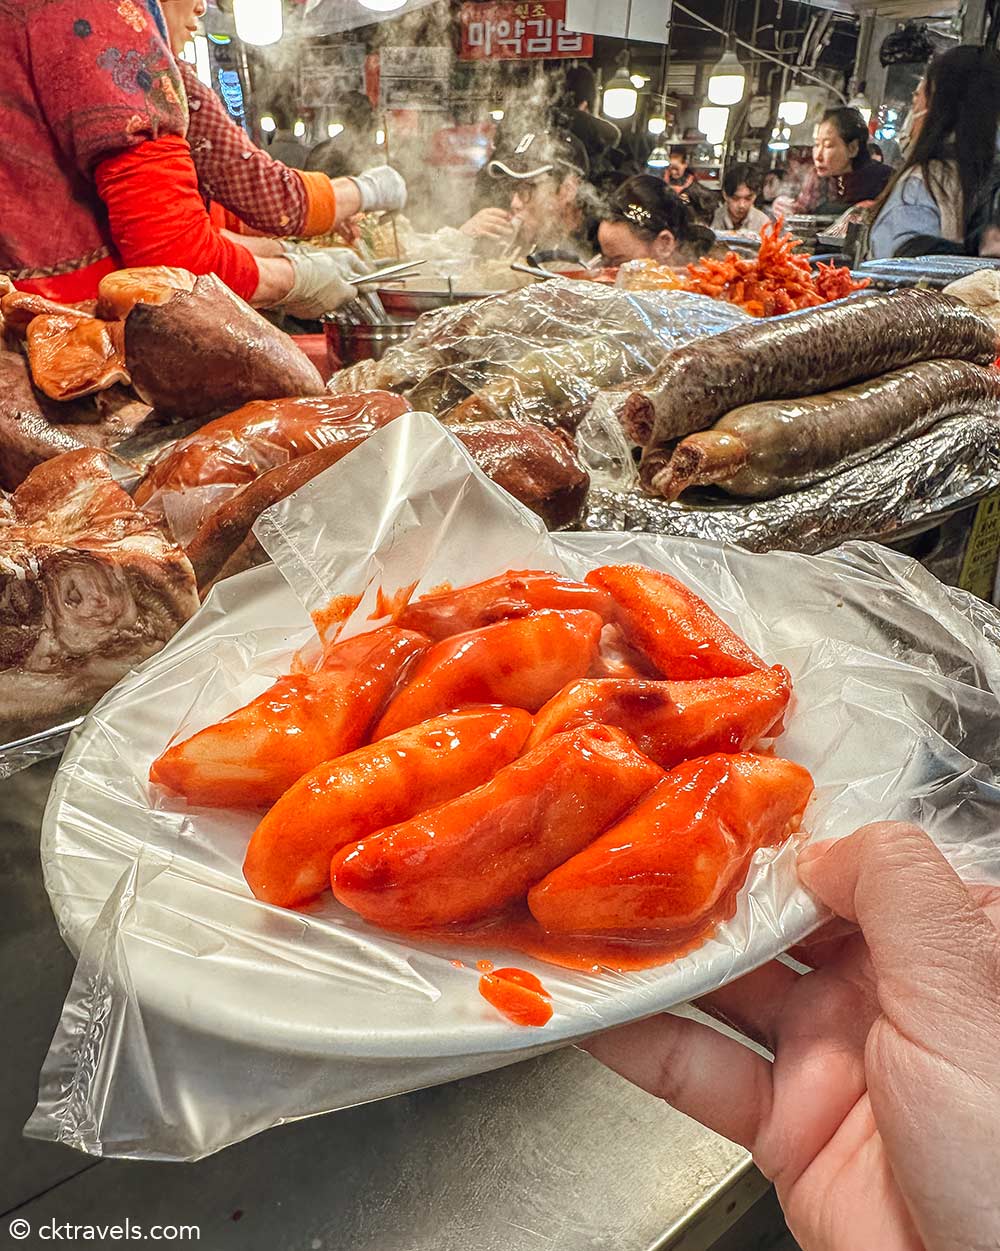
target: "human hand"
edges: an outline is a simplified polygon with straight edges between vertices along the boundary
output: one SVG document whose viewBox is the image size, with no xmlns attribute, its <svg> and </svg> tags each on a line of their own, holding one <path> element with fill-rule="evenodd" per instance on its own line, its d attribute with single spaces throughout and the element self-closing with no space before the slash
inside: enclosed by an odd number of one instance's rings
<svg viewBox="0 0 1000 1251">
<path fill-rule="evenodd" d="M 507 242 L 512 236 L 514 228 L 511 214 L 505 210 L 493 207 L 488 207 L 481 210 L 460 227 L 460 232 L 472 238 L 490 238 Z"/>
<path fill-rule="evenodd" d="M 362 212 L 377 211 L 399 211 L 405 207 L 407 199 L 407 189 L 405 181 L 397 171 L 387 164 L 369 169 L 358 175 L 353 175 L 351 179 L 358 187 L 361 199 L 360 207 Z"/>
<path fill-rule="evenodd" d="M 319 317 L 358 297 L 358 291 L 352 280 L 367 272 L 369 267 L 348 248 L 324 249 L 301 247 L 297 250 L 287 253 L 287 260 L 291 263 L 294 275 L 292 287 L 280 305 L 284 311 L 302 320 L 311 320 Z"/>
<path fill-rule="evenodd" d="M 793 954 L 814 971 L 802 976 L 776 960 L 706 998 L 697 1005 L 772 1050 L 773 1063 L 702 1023 L 666 1015 L 591 1038 L 584 1049 L 638 1085 L 751 1151 L 758 1166 L 774 1182 L 791 1231 L 805 1251 L 963 1251 L 1000 1245 L 1000 889 L 969 892 L 928 837 L 912 825 L 886 823 L 867 826 L 846 840 L 808 847 L 799 860 L 801 880 L 840 920 Z"/>
</svg>

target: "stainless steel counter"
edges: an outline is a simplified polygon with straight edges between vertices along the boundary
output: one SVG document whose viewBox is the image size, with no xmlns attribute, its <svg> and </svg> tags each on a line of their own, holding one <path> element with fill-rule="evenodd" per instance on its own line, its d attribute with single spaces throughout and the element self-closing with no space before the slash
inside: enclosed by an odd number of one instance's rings
<svg viewBox="0 0 1000 1251">
<path fill-rule="evenodd" d="M 37 834 L 52 767 L 45 763 L 0 783 L 1 890 L 9 899 L 0 898 L 3 1018 L 11 1041 L 0 1094 L 0 1238 L 6 1236 L 10 1219 L 83 1223 L 122 1220 L 198 1224 L 202 1248 L 258 1251 L 649 1251 L 653 1248 L 705 1249 L 736 1222 L 767 1187 L 745 1153 L 621 1080 L 575 1049 L 564 1051 L 492 1074 L 282 1127 L 192 1166 L 93 1160 L 55 1145 L 21 1140 L 20 1129 L 33 1104 L 35 1080 L 73 968 L 49 914 L 37 862 Z M 33 1235 L 19 1245 L 42 1246 Z"/>
</svg>

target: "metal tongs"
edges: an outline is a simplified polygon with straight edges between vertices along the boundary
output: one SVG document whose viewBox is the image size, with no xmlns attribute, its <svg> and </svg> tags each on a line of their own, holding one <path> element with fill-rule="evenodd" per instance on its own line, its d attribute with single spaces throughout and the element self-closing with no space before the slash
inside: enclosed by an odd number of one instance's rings
<svg viewBox="0 0 1000 1251">
<path fill-rule="evenodd" d="M 510 266 L 511 270 L 521 273 L 524 273 L 543 280 L 557 278 L 563 276 L 554 271 L 548 270 L 538 265 L 534 265 L 518 262 L 513 262 Z"/>
<path fill-rule="evenodd" d="M 413 260 L 399 262 L 377 269 L 370 273 L 351 280 L 353 285 L 359 288 L 411 276 L 414 272 L 425 264 L 425 260 Z"/>
</svg>

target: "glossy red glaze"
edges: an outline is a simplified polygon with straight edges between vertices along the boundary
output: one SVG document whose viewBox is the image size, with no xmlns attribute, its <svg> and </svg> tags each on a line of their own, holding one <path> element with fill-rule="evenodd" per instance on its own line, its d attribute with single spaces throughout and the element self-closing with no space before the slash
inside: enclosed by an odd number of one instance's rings
<svg viewBox="0 0 1000 1251">
<path fill-rule="evenodd" d="M 306 902 L 329 888 L 331 857 L 340 849 L 388 825 L 407 819 L 484 782 L 519 755 L 531 727 L 531 715 L 519 709 L 483 709 L 448 714 L 318 765 L 287 790 L 262 820 L 251 839 L 244 864 L 244 876 L 257 898 L 289 908 Z"/>
<path fill-rule="evenodd" d="M 669 679 L 699 679 L 742 675 L 765 666 L 741 638 L 724 623 L 703 600 L 670 575 L 635 565 L 604 566 L 587 574 L 587 583 L 610 594 L 616 603 L 616 618 L 626 638 L 652 661 L 661 675 Z"/>
<path fill-rule="evenodd" d="M 503 1015 L 516 1024 L 528 1027 L 542 1027 L 551 1019 L 553 1012 L 549 994 L 538 978 L 529 972 L 515 968 L 504 968 L 492 973 L 486 973 L 479 981 L 479 993 Z"/>
<path fill-rule="evenodd" d="M 670 773 L 620 822 L 575 856 L 568 859 L 530 890 L 527 901 L 536 920 L 549 932 L 576 934 L 623 934 L 701 929 L 733 913 L 736 894 L 745 879 L 750 859 L 758 848 L 783 842 L 798 826 L 814 787 L 808 771 L 789 761 L 762 756 L 717 754 L 685 763 Z"/>
<path fill-rule="evenodd" d="M 446 584 L 422 597 L 401 611 L 395 624 L 426 634 L 436 641 L 512 618 L 521 617 L 543 610 L 585 610 L 595 612 L 607 620 L 614 612 L 614 603 L 607 593 L 562 576 L 542 571 L 510 571 L 497 577 L 455 590 Z"/>
<path fill-rule="evenodd" d="M 167 749 L 152 765 L 149 780 L 186 797 L 193 804 L 244 809 L 269 806 L 305 774 L 324 761 L 360 747 L 408 662 L 428 645 L 421 635 L 385 626 L 329 648 L 319 672 L 284 675 L 255 700 L 218 723 Z"/>
<path fill-rule="evenodd" d="M 584 679 L 570 684 L 538 712 L 528 749 L 554 735 L 579 725 L 600 723 L 617 726 L 629 734 L 641 751 L 666 769 L 683 761 L 715 752 L 739 752 L 752 749 L 764 736 L 780 732 L 782 719 L 792 691 L 787 670 L 777 667 L 737 677 L 678 682 L 631 679 Z"/>
<path fill-rule="evenodd" d="M 556 736 L 500 771 L 491 782 L 409 821 L 383 830 L 335 856 L 331 868 L 333 891 L 341 902 L 375 923 L 396 928 L 417 928 L 478 920 L 523 899 L 531 885 L 593 840 L 663 776 L 661 769 L 639 753 L 623 732 L 604 726 L 589 726 Z"/>
<path fill-rule="evenodd" d="M 451 637 L 435 645 L 414 668 L 402 690 L 393 699 L 372 736 L 379 738 L 447 710 L 474 704 L 494 704 L 536 711 L 567 682 L 588 672 L 595 655 L 603 622 L 597 614 L 587 611 L 546 611 Z"/>
</svg>

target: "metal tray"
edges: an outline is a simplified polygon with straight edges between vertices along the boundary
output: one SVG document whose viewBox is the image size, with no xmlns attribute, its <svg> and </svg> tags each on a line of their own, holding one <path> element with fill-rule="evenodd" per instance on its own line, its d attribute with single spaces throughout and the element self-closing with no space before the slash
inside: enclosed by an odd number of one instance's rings
<svg viewBox="0 0 1000 1251">
<path fill-rule="evenodd" d="M 1000 260 L 954 256 L 926 256 L 913 258 L 897 258 L 867 261 L 858 266 L 858 277 L 871 278 L 873 286 L 883 289 L 923 285 L 941 290 L 954 281 L 983 269 L 1000 269 Z"/>
</svg>

